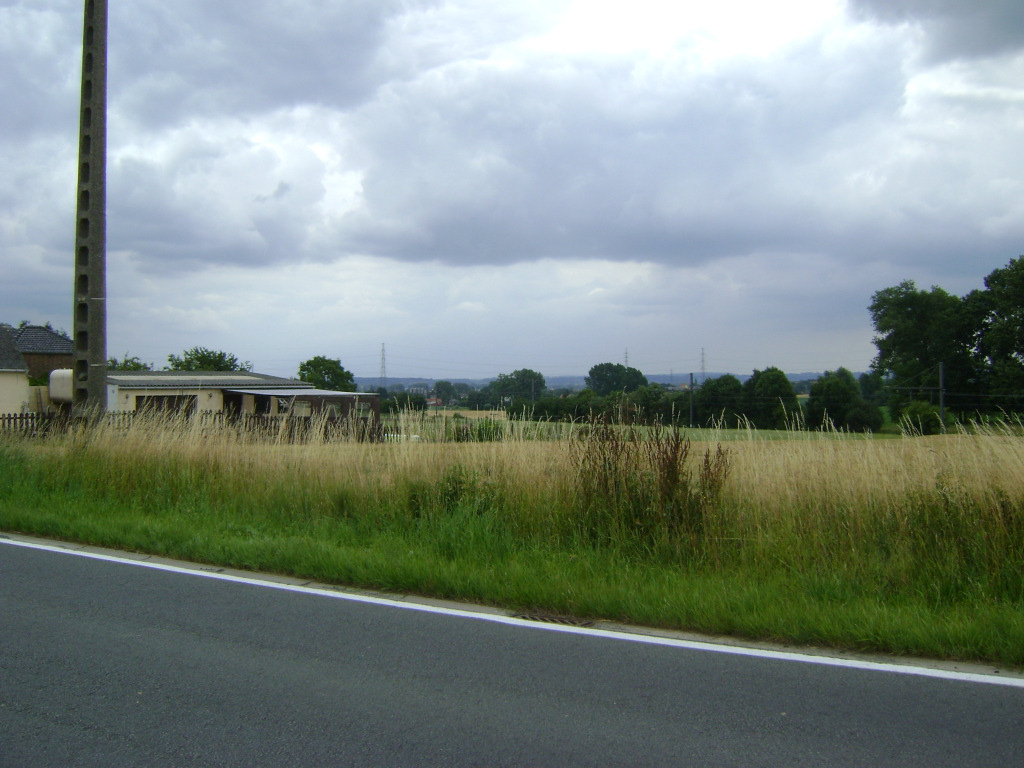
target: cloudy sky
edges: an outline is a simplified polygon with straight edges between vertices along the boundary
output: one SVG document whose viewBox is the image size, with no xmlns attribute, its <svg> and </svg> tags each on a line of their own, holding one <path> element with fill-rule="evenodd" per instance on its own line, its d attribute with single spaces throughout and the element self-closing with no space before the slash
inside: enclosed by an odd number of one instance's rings
<svg viewBox="0 0 1024 768">
<path fill-rule="evenodd" d="M 1019 0 L 629 0 L 176 0 L 109 0 L 108 349 L 163 365 L 168 355 L 196 345 L 231 351 L 263 372 L 294 376 L 299 362 L 315 355 L 335 356 L 359 376 L 377 376 L 385 344 L 389 376 L 484 378 L 528 366 L 549 376 L 583 374 L 595 363 L 627 361 L 647 374 L 700 371 L 702 357 L 708 370 L 745 373 L 774 364 L 790 372 L 867 367 L 874 353 L 868 307 L 873 292 L 906 279 L 964 294 L 1024 249 L 1024 6 Z M 0 321 L 43 321 L 70 328 L 82 0 L 0 0 Z"/>
</svg>

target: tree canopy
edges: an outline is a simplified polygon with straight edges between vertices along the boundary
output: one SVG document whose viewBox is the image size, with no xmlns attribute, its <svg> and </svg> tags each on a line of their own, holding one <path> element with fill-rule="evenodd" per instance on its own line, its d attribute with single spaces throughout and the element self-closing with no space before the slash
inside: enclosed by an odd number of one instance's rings
<svg viewBox="0 0 1024 768">
<path fill-rule="evenodd" d="M 962 299 L 934 286 L 928 291 L 918 290 L 914 282 L 909 280 L 875 293 L 869 308 L 876 333 L 874 340 L 878 353 L 872 365 L 875 369 L 892 377 L 894 386 L 891 406 L 898 412 L 911 400 L 937 391 L 940 383 L 940 362 L 943 369 L 944 384 L 964 396 L 976 392 L 977 377 L 972 346 L 974 333 L 969 311 Z"/>
<path fill-rule="evenodd" d="M 648 385 L 648 381 L 640 370 L 623 365 L 607 362 L 593 366 L 585 380 L 586 386 L 599 396 L 603 397 L 615 392 L 633 392 L 644 386 Z"/>
<path fill-rule="evenodd" d="M 1024 392 L 1024 257 L 1012 260 L 1006 267 L 995 270 L 985 278 L 985 290 L 973 292 L 966 297 L 969 317 L 976 323 L 976 351 L 981 363 L 987 370 L 989 387 L 994 396 L 1001 398 L 1011 395 L 1013 404 L 1019 403 L 1019 398 Z"/>
<path fill-rule="evenodd" d="M 519 369 L 509 374 L 501 374 L 494 380 L 488 384 L 485 390 L 495 405 L 499 405 L 506 400 L 510 401 L 519 400 L 531 402 L 542 396 L 546 388 L 546 382 L 544 376 L 538 372 L 530 369 Z"/>
<path fill-rule="evenodd" d="M 742 412 L 743 385 L 737 377 L 730 374 L 706 380 L 697 390 L 695 398 L 695 406 L 697 423 L 704 426 L 719 424 L 725 427 L 736 427 Z"/>
<path fill-rule="evenodd" d="M 435 383 L 433 388 L 434 394 L 444 405 L 448 405 L 458 398 L 458 392 L 455 386 L 450 381 L 444 380 L 440 380 Z"/>
<path fill-rule="evenodd" d="M 940 363 L 945 406 L 962 414 L 1019 410 L 1024 404 L 1024 257 L 1020 257 L 993 271 L 984 279 L 985 289 L 972 291 L 961 299 L 936 286 L 927 291 L 918 289 L 912 280 L 874 293 L 869 309 L 876 332 L 874 341 L 879 352 L 873 363 L 874 370 L 891 378 L 891 406 L 897 416 L 914 400 L 936 403 L 940 387 Z"/>
<path fill-rule="evenodd" d="M 125 356 L 120 360 L 115 357 L 109 358 L 107 362 L 107 369 L 111 371 L 153 371 L 153 364 L 143 361 L 138 356 L 129 356 L 125 352 Z"/>
<path fill-rule="evenodd" d="M 349 392 L 357 390 L 353 374 L 344 368 L 341 364 L 340 359 L 334 359 L 323 356 L 317 356 L 299 364 L 298 371 L 298 378 L 302 381 L 312 384 L 315 388 L 324 390 Z"/>
<path fill-rule="evenodd" d="M 827 371 L 811 384 L 809 400 L 807 406 L 807 425 L 812 428 L 832 427 L 853 431 L 875 431 L 882 426 L 882 414 L 878 407 L 865 401 L 858 381 L 849 370 L 841 367 L 835 371 Z"/>
<path fill-rule="evenodd" d="M 743 395 L 742 399 L 744 414 L 754 426 L 760 429 L 785 429 L 791 426 L 796 415 L 800 413 L 799 406 L 792 383 L 783 371 L 776 367 L 770 367 L 762 371 L 756 369 L 751 377 L 743 385 Z"/>
<path fill-rule="evenodd" d="M 181 356 L 171 354 L 168 358 L 168 365 L 164 370 L 191 371 L 252 371 L 252 363 L 248 361 L 240 362 L 234 354 L 198 346 L 184 351 Z"/>
</svg>

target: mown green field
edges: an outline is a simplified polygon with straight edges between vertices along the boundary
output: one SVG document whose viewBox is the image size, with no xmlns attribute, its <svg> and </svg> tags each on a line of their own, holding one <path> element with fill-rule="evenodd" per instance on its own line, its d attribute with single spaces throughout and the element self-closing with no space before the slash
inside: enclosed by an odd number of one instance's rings
<svg viewBox="0 0 1024 768">
<path fill-rule="evenodd" d="M 594 425 L 543 432 L 534 424 L 510 422 L 485 442 L 443 442 L 416 423 L 393 425 L 390 442 L 372 444 L 315 440 L 299 445 L 268 441 L 194 422 L 138 419 L 129 429 L 98 426 L 43 438 L 0 437 L 0 529 L 258 571 L 269 571 L 340 584 L 428 595 L 544 612 L 773 641 L 1024 666 L 1024 440 L 1008 429 L 962 431 L 939 437 L 878 440 L 834 434 L 701 432 L 693 442 L 670 430 Z"/>
</svg>

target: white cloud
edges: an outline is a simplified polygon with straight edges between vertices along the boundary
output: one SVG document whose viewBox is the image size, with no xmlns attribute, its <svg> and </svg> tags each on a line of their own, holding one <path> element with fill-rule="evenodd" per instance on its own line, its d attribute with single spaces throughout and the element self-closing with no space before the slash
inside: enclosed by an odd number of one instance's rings
<svg viewBox="0 0 1024 768">
<path fill-rule="evenodd" d="M 795 0 L 791 2 L 770 4 L 741 0 L 723 0 L 714 4 L 695 0 L 634 0 L 628 6 L 614 0 L 575 0 L 560 21 L 534 43 L 537 48 L 569 55 L 614 55 L 637 54 L 656 57 L 671 56 L 683 50 L 691 60 L 707 64 L 735 57 L 762 57 L 813 34 L 841 12 L 840 2 L 824 0 Z"/>
</svg>

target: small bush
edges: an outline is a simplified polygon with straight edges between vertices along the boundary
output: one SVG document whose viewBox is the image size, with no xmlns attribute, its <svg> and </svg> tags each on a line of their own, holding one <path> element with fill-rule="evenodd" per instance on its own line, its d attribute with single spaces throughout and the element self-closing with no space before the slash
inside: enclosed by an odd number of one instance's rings
<svg viewBox="0 0 1024 768">
<path fill-rule="evenodd" d="M 705 532 L 707 519 L 716 506 L 729 469 L 729 452 L 720 446 L 706 451 L 701 465 L 696 470 L 690 466 L 691 444 L 678 428 L 654 427 L 644 433 L 634 426 L 617 425 L 606 419 L 591 422 L 588 429 L 580 431 L 573 445 L 573 459 L 576 466 L 576 510 L 581 530 L 587 537 L 598 542 L 630 541 L 646 545 L 668 543 L 678 548 L 681 544 L 699 545 Z"/>
<path fill-rule="evenodd" d="M 901 425 L 905 431 L 913 434 L 928 435 L 941 434 L 944 430 L 944 425 L 940 417 L 939 409 L 931 404 L 921 401 L 911 401 L 902 411 L 900 421 Z"/>
</svg>

